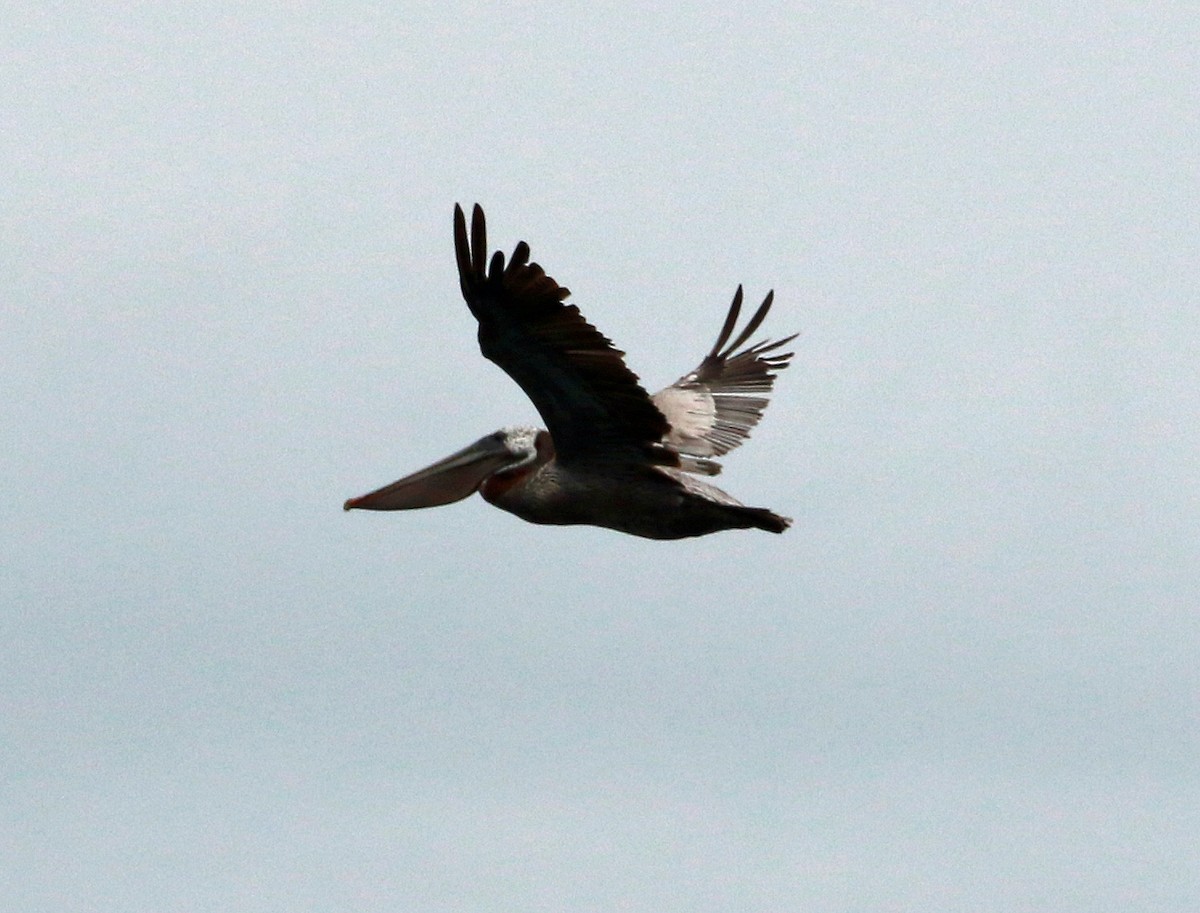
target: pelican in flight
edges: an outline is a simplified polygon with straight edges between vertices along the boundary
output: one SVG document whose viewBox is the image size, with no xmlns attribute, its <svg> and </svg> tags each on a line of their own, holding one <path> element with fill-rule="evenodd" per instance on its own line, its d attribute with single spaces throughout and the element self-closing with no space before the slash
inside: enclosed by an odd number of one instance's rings
<svg viewBox="0 0 1200 913">
<path fill-rule="evenodd" d="M 623 362 L 623 355 L 565 299 L 570 293 L 531 261 L 527 243 L 519 241 L 507 263 L 499 250 L 489 260 L 483 209 L 475 205 L 469 235 L 462 207 L 455 205 L 454 236 L 461 292 L 479 324 L 478 338 L 482 354 L 505 371 L 531 399 L 547 428 L 505 427 L 430 466 L 375 491 L 346 501 L 343 509 L 402 510 L 450 504 L 478 491 L 487 502 L 537 524 L 589 524 L 653 539 L 680 539 L 742 527 L 782 533 L 792 521 L 765 508 L 749 507 L 697 476 L 719 473 L 718 458 L 742 443 L 760 419 L 777 373 L 786 367 L 793 354 L 778 351 L 796 336 L 742 347 L 765 319 L 773 299 L 772 291 L 732 342 L 744 295 L 738 287 L 716 343 L 696 368 L 651 397 Z"/>
</svg>

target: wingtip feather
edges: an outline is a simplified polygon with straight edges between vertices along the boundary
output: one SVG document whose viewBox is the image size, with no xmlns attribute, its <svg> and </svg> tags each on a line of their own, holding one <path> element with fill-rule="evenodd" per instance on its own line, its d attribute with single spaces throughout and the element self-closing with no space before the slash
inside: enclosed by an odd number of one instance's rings
<svg viewBox="0 0 1200 913">
<path fill-rule="evenodd" d="M 473 207 L 471 231 L 471 263 L 473 275 L 477 279 L 486 278 L 484 269 L 487 255 L 487 243 L 486 222 L 483 210 L 477 202 Z"/>
<path fill-rule="evenodd" d="M 765 319 L 772 305 L 774 292 L 770 290 L 762 303 L 743 329 L 735 341 L 725 349 L 722 355 L 727 356 L 744 344 L 759 327 Z"/>
<path fill-rule="evenodd" d="M 743 286 L 739 284 L 735 293 L 725 321 L 716 341 L 709 354 L 709 358 L 718 358 L 738 319 L 743 299 Z"/>
</svg>

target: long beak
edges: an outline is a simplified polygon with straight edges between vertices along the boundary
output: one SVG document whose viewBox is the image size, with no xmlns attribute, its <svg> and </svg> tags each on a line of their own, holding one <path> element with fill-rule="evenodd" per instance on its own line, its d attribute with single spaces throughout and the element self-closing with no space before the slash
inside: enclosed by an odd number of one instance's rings
<svg viewBox="0 0 1200 913">
<path fill-rule="evenodd" d="M 384 511 L 424 508 L 452 503 L 467 497 L 476 491 L 485 479 L 514 459 L 501 436 L 494 434 L 483 438 L 473 444 L 430 466 L 370 493 L 345 501 L 344 510 L 360 509 Z"/>
</svg>

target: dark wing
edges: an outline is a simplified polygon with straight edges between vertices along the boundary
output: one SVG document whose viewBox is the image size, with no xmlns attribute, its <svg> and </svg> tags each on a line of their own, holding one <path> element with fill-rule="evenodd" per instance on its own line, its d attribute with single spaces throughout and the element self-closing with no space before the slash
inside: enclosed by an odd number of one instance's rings
<svg viewBox="0 0 1200 913">
<path fill-rule="evenodd" d="M 600 457 L 645 464 L 677 465 L 677 456 L 661 444 L 669 426 L 635 375 L 624 364 L 621 351 L 584 319 L 576 306 L 562 303 L 570 292 L 545 274 L 538 264 L 529 262 L 529 246 L 519 241 L 507 265 L 499 250 L 488 261 L 485 219 L 480 205 L 474 207 L 469 241 L 463 210 L 455 205 L 455 244 L 462 295 L 479 323 L 478 338 L 483 355 L 501 367 L 527 394 L 548 426 L 559 462 Z"/>
<path fill-rule="evenodd" d="M 725 323 L 713 348 L 696 369 L 653 396 L 653 402 L 667 419 L 671 427 L 663 442 L 680 455 L 682 469 L 715 475 L 721 468 L 712 458 L 724 454 L 740 445 L 762 417 L 777 372 L 787 367 L 794 353 L 778 353 L 779 349 L 795 338 L 797 334 L 775 341 L 765 341 L 735 352 L 761 325 L 773 302 L 773 292 L 769 292 L 762 304 L 733 342 L 726 345 L 737 323 L 744 291 L 738 286 Z"/>
</svg>

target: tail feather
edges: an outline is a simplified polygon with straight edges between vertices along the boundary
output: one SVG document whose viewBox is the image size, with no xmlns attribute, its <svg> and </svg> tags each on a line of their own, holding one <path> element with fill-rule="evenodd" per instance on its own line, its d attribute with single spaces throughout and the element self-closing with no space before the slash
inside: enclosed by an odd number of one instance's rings
<svg viewBox="0 0 1200 913">
<path fill-rule="evenodd" d="M 783 532 L 791 526 L 793 522 L 791 518 L 784 517 L 764 508 L 741 507 L 733 509 L 750 522 L 746 525 L 778 534 Z"/>
</svg>

